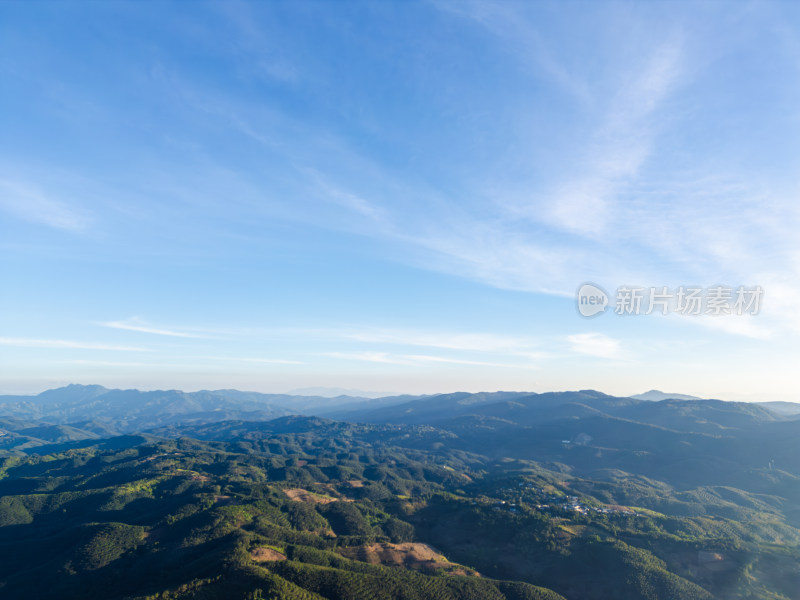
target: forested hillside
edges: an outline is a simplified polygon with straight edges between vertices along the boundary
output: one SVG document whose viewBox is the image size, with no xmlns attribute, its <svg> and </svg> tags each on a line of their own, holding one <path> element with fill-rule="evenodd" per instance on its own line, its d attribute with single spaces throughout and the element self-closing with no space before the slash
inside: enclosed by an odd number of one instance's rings
<svg viewBox="0 0 800 600">
<path fill-rule="evenodd" d="M 590 598 L 796 598 L 800 596 L 799 469 L 789 455 L 797 423 L 750 406 L 634 401 L 597 396 L 538 407 L 520 397 L 491 407 L 519 420 L 484 414 L 461 415 L 437 424 L 361 424 L 306 417 L 283 417 L 268 422 L 230 421 L 162 427 L 140 435 L 64 441 L 23 451 L 5 451 L 0 482 L 0 591 L 8 598 L 409 598 Z M 700 483 L 684 467 L 706 462 L 715 475 Z M 535 421 L 537 409 L 555 416 Z M 597 418 L 610 433 L 601 435 Z"/>
</svg>

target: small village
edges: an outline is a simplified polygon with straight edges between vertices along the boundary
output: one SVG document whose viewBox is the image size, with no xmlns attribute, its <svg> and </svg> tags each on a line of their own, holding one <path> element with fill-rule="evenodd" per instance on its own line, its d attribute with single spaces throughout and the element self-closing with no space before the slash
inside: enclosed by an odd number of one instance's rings
<svg viewBox="0 0 800 600">
<path fill-rule="evenodd" d="M 527 481 L 520 481 L 516 490 L 512 488 L 499 488 L 500 495 L 516 497 L 516 501 L 498 500 L 492 505 L 495 510 L 507 511 L 513 514 L 519 513 L 522 504 L 538 511 L 550 513 L 555 516 L 565 513 L 637 516 L 636 512 L 625 506 L 588 504 L 575 495 L 562 495 L 550 492 L 545 489 Z"/>
</svg>

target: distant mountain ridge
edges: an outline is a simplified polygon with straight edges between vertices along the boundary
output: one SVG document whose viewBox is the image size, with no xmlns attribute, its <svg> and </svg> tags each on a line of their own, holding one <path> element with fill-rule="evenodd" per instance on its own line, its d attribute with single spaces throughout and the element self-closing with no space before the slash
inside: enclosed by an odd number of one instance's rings
<svg viewBox="0 0 800 600">
<path fill-rule="evenodd" d="M 704 399 L 696 396 L 677 393 L 667 393 L 654 389 L 647 392 L 630 396 L 632 398 L 643 400 L 658 401 L 671 399 L 678 400 L 701 400 Z"/>
<path fill-rule="evenodd" d="M 768 402 L 762 402 L 758 404 L 778 414 L 787 416 L 800 415 L 800 404 L 792 402 L 780 401 L 770 401 Z"/>
<path fill-rule="evenodd" d="M 229 389 L 224 390 L 185 392 L 178 390 L 163 390 L 109 389 L 99 385 L 72 384 L 33 395 L 0 395 L 0 449 L 16 448 L 25 450 L 47 444 L 131 433 L 170 425 L 208 423 L 226 420 L 267 421 L 281 416 L 301 414 L 306 415 L 325 414 L 334 410 L 343 411 L 362 410 L 367 404 L 373 408 L 387 404 L 403 402 L 420 396 L 401 396 L 376 399 L 354 396 L 299 396 L 287 394 L 266 394 Z"/>
<path fill-rule="evenodd" d="M 498 433 L 512 429 L 549 426 L 563 439 L 571 440 L 582 432 L 601 440 L 609 422 L 616 424 L 610 429 L 639 438 L 647 427 L 683 432 L 717 435 L 770 422 L 795 419 L 800 413 L 800 405 L 789 403 L 742 403 L 697 399 L 691 396 L 653 391 L 640 395 L 646 398 L 611 396 L 595 390 L 538 393 L 506 391 L 473 393 L 467 392 L 418 396 L 402 395 L 373 399 L 354 396 L 323 397 L 257 393 L 230 389 L 209 391 L 156 390 L 152 391 L 109 389 L 102 386 L 73 384 L 31 396 L 0 396 L 0 449 L 13 449 L 28 452 L 40 446 L 133 433 L 175 426 L 205 425 L 222 421 L 267 421 L 290 415 L 316 416 L 354 423 L 381 423 L 401 425 L 432 425 L 462 432 L 470 428 Z M 656 395 L 670 396 L 668 399 L 655 400 Z M 581 430 L 572 430 L 579 421 Z"/>
</svg>

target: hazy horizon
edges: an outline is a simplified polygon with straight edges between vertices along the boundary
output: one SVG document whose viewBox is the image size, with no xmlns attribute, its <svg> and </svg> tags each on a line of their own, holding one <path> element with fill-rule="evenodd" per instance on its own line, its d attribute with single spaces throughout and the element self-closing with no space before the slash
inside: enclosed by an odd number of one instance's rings
<svg viewBox="0 0 800 600">
<path fill-rule="evenodd" d="M 144 392 L 163 391 L 177 391 L 188 393 L 207 391 L 212 392 L 223 392 L 232 390 L 241 392 L 297 396 L 314 396 L 332 398 L 343 396 L 361 397 L 369 400 L 404 395 L 415 397 L 456 393 L 492 393 L 501 392 L 541 394 L 546 393 L 579 392 L 578 388 L 571 388 L 544 390 L 506 389 L 499 390 L 479 389 L 472 390 L 460 389 L 450 389 L 416 392 L 398 391 L 380 392 L 365 390 L 324 387 L 289 389 L 285 390 L 224 388 L 213 389 L 200 387 L 194 388 L 183 388 L 128 386 L 101 386 L 107 389 L 136 390 Z M 710 396 L 697 398 L 704 399 L 737 402 L 769 402 L 780 401 L 797 403 L 798 399 L 791 395 L 753 395 L 740 394 L 730 397 L 722 397 Z M 1 392 L 0 396 L 35 396 L 43 392 L 73 385 L 89 387 L 102 384 L 90 383 L 67 382 L 59 385 L 13 392 Z M 590 388 L 582 388 L 586 390 L 591 390 L 618 397 L 631 397 L 652 392 L 679 395 L 697 396 L 683 391 L 650 389 L 620 394 L 613 394 L 600 389 Z"/>
</svg>

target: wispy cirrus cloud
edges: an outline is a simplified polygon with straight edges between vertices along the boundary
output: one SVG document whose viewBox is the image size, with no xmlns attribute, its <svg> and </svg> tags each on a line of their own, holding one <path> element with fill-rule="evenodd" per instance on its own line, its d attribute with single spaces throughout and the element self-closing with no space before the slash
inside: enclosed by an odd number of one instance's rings
<svg viewBox="0 0 800 600">
<path fill-rule="evenodd" d="M 490 361 L 473 360 L 457 358 L 437 356 L 427 355 L 403 355 L 403 357 L 413 361 L 425 363 L 440 363 L 479 366 L 509 368 L 522 368 L 526 369 L 534 367 L 533 363 L 528 364 L 516 363 L 510 363 Z"/>
<path fill-rule="evenodd" d="M 140 368 L 145 367 L 152 368 L 157 366 L 160 367 L 168 367 L 173 365 L 166 365 L 160 362 L 158 363 L 121 361 L 86 360 L 81 359 L 77 359 L 73 360 L 61 361 L 67 364 L 74 365 L 89 366 L 112 367 Z"/>
<path fill-rule="evenodd" d="M 436 0 L 432 3 L 442 11 L 469 20 L 483 28 L 498 39 L 520 63 L 527 65 L 533 70 L 544 75 L 558 86 L 583 103 L 588 104 L 592 102 L 590 89 L 586 82 L 574 74 L 545 42 L 537 26 L 522 14 L 520 10 L 521 5 L 505 2 L 495 2 L 484 0 L 463 0 L 459 2 L 449 2 Z"/>
<path fill-rule="evenodd" d="M 537 346 L 537 341 L 528 338 L 505 336 L 495 334 L 477 333 L 461 333 L 427 332 L 396 330 L 360 330 L 362 331 L 343 332 L 342 337 L 363 342 L 439 348 L 454 350 L 471 350 L 493 352 L 506 352 L 519 351 Z"/>
<path fill-rule="evenodd" d="M 87 228 L 91 220 L 87 213 L 49 195 L 37 187 L 27 183 L 5 179 L 0 179 L 0 210 L 11 215 L 23 220 L 57 229 L 75 232 L 81 231 Z"/>
<path fill-rule="evenodd" d="M 615 217 L 619 194 L 636 180 L 644 163 L 651 155 L 658 134 L 663 126 L 657 118 L 660 109 L 681 79 L 681 63 L 683 59 L 683 37 L 677 33 L 648 49 L 642 64 L 638 60 L 622 67 L 616 77 L 622 81 L 619 89 L 606 104 L 604 112 L 597 117 L 597 126 L 584 137 L 577 137 L 579 146 L 574 149 L 573 168 L 566 172 L 564 180 L 552 184 L 531 201 L 522 198 L 504 205 L 511 213 L 590 239 L 603 235 L 611 226 L 618 225 Z"/>
<path fill-rule="evenodd" d="M 222 356 L 199 356 L 198 359 L 215 361 L 238 362 L 261 364 L 270 365 L 299 365 L 306 364 L 302 361 L 278 358 L 250 357 Z"/>
<path fill-rule="evenodd" d="M 365 362 L 369 362 L 389 364 L 404 365 L 413 364 L 408 360 L 385 352 L 368 351 L 364 352 L 335 352 L 319 353 L 322 356 L 339 359 Z"/>
<path fill-rule="evenodd" d="M 519 335 L 506 335 L 475 331 L 405 329 L 379 326 L 357 326 L 346 328 L 310 327 L 240 327 L 188 326 L 183 328 L 154 326 L 135 318 L 119 321 L 97 323 L 105 327 L 176 337 L 197 338 L 227 338 L 243 340 L 255 338 L 315 340 L 320 343 L 331 340 L 361 342 L 367 344 L 385 344 L 393 346 L 423 347 L 459 351 L 472 351 L 530 356 L 540 354 L 539 349 L 548 341 L 543 338 Z"/>
<path fill-rule="evenodd" d="M 769 339 L 775 336 L 775 332 L 772 328 L 763 325 L 756 321 L 753 316 L 738 316 L 723 315 L 719 316 L 702 316 L 692 317 L 701 325 L 710 329 L 734 335 L 747 337 L 752 339 L 765 340 Z"/>
<path fill-rule="evenodd" d="M 332 202 L 348 210 L 374 221 L 382 221 L 385 217 L 385 210 L 375 203 L 368 200 L 361 196 L 336 186 L 317 170 L 312 168 L 304 168 L 300 171 L 309 178 L 325 200 Z"/>
<path fill-rule="evenodd" d="M 487 182 L 486 189 L 469 190 L 466 198 L 452 196 L 417 185 L 403 185 L 396 174 L 372 165 L 387 190 L 384 203 L 397 196 L 392 212 L 375 200 L 365 204 L 364 195 L 349 191 L 346 186 L 336 186 L 329 196 L 345 208 L 372 217 L 380 215 L 380 228 L 370 224 L 362 233 L 401 244 L 414 251 L 406 253 L 407 260 L 423 268 L 451 273 L 500 288 L 570 296 L 576 284 L 576 273 L 589 272 L 600 278 L 631 279 L 631 274 L 650 273 L 650 257 L 627 252 L 620 244 L 634 239 L 641 248 L 658 251 L 661 239 L 648 239 L 642 223 L 656 222 L 662 208 L 655 205 L 633 204 L 623 197 L 642 186 L 642 168 L 658 149 L 658 140 L 671 119 L 665 105 L 685 79 L 682 67 L 685 60 L 684 37 L 678 30 L 629 53 L 635 57 L 618 66 L 611 79 L 618 81 L 618 91 L 612 98 L 592 103 L 591 118 L 594 125 L 560 150 L 565 165 L 534 185 L 528 179 L 523 163 L 518 184 L 513 176 L 505 183 Z M 511 20 L 506 9 L 490 3 L 487 14 L 479 2 L 477 21 L 494 21 L 500 8 L 505 20 Z M 531 168 L 536 167 L 534 157 L 542 152 L 539 140 L 530 140 Z M 476 164 L 473 177 L 479 181 L 482 167 Z M 503 27 L 491 27 L 492 32 L 503 36 Z M 523 115 L 509 115 L 504 118 L 524 120 Z"/>
<path fill-rule="evenodd" d="M 614 69 L 600 78 L 595 70 L 586 70 L 586 60 L 571 69 L 558 59 L 545 41 L 530 6 L 481 0 L 457 3 L 435 3 L 440 9 L 478 24 L 522 63 L 536 65 L 538 78 L 565 89 L 581 101 L 575 109 L 574 119 L 590 115 L 593 126 L 582 135 L 575 136 L 573 146 L 565 157 L 570 167 L 561 181 L 556 180 L 537 194 L 541 199 L 531 198 L 531 194 L 500 194 L 500 204 L 515 217 L 523 217 L 582 236 L 595 236 L 603 232 L 611 222 L 615 196 L 635 177 L 649 156 L 662 121 L 657 118 L 659 110 L 681 80 L 684 55 L 684 37 L 680 29 L 667 27 L 645 41 L 632 42 L 624 61 L 617 61 Z M 610 49 L 601 47 L 600 54 Z"/>
<path fill-rule="evenodd" d="M 534 367 L 534 363 L 520 363 L 476 360 L 432 355 L 410 354 L 398 354 L 379 351 L 369 351 L 365 352 L 338 352 L 322 353 L 321 356 L 352 361 L 382 363 L 386 364 L 416 366 L 427 364 L 446 364 L 491 367 L 528 369 Z"/>
<path fill-rule="evenodd" d="M 182 338 L 208 338 L 212 336 L 196 333 L 191 333 L 170 328 L 162 328 L 149 325 L 137 319 L 127 319 L 129 320 L 102 322 L 98 324 L 104 327 L 162 336 Z"/>
<path fill-rule="evenodd" d="M 768 189 L 746 180 L 741 173 L 727 170 L 723 160 L 706 161 L 714 164 L 672 167 L 676 152 L 687 151 L 675 142 L 676 123 L 686 118 L 683 92 L 697 82 L 698 70 L 688 67 L 699 44 L 679 27 L 655 31 L 646 45 L 632 44 L 602 84 L 617 91 L 606 98 L 595 97 L 591 104 L 593 126 L 562 151 L 566 168 L 558 170 L 546 181 L 525 189 L 528 182 L 487 185 L 491 195 L 476 191 L 467 200 L 442 197 L 431 198 L 427 190 L 408 189 L 407 197 L 425 198 L 427 219 L 419 220 L 409 214 L 391 213 L 392 221 L 365 233 L 399 242 L 418 251 L 407 253 L 407 260 L 423 268 L 450 273 L 500 288 L 571 297 L 578 282 L 590 277 L 611 286 L 631 284 L 674 286 L 696 281 L 709 285 L 723 279 L 731 285 L 756 285 L 781 279 L 791 282 L 800 277 L 794 234 L 800 225 L 800 211 L 785 191 Z M 780 321 L 788 324 L 787 331 L 800 332 L 800 324 L 790 306 L 772 302 L 758 323 L 729 323 L 708 326 L 746 337 L 765 339 Z M 453 12 L 466 12 L 496 35 L 506 35 L 509 31 L 495 26 L 498 19 L 508 20 L 507 9 L 492 3 L 472 3 Z M 489 201 L 499 208 L 490 219 L 485 218 Z M 428 214 L 428 204 L 439 212 Z"/>
<path fill-rule="evenodd" d="M 150 350 L 142 347 L 89 342 L 70 340 L 28 338 L 18 338 L 0 337 L 0 345 L 14 347 L 42 348 L 65 349 L 94 350 L 135 352 L 146 352 Z"/>
</svg>

